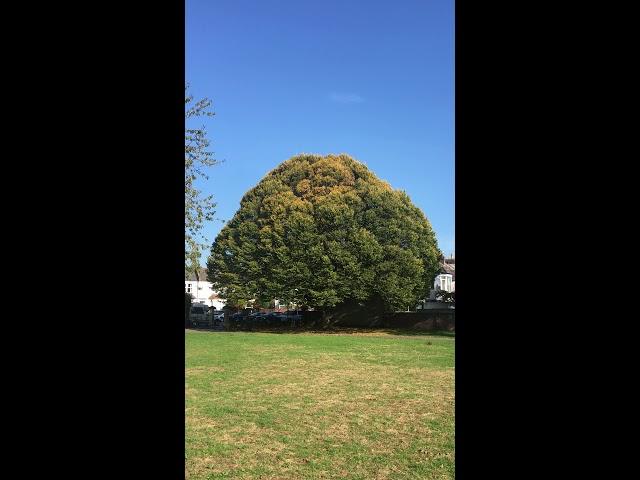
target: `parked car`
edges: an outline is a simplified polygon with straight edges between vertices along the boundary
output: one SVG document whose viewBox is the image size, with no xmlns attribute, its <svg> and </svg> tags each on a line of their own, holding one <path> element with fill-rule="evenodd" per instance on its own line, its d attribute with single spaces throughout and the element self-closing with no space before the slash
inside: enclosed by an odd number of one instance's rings
<svg viewBox="0 0 640 480">
<path fill-rule="evenodd" d="M 248 314 L 247 319 L 251 324 L 256 325 L 263 323 L 267 316 L 267 314 L 262 312 L 253 312 L 253 313 Z"/>
<path fill-rule="evenodd" d="M 286 314 L 288 319 L 294 321 L 298 322 L 301 321 L 303 317 L 302 312 L 298 311 L 287 311 Z"/>
<path fill-rule="evenodd" d="M 270 312 L 265 315 L 263 320 L 264 320 L 267 325 L 272 326 L 276 325 L 280 323 L 281 323 L 281 314 L 277 312 Z"/>
<path fill-rule="evenodd" d="M 223 329 L 225 317 L 225 313 L 222 311 L 211 309 L 208 314 L 209 326 L 210 328 L 219 329 Z"/>
<path fill-rule="evenodd" d="M 240 324 L 243 317 L 241 312 L 235 312 L 237 313 L 230 314 L 227 319 L 228 323 L 228 325 L 231 329 L 236 328 L 241 325 Z"/>
<path fill-rule="evenodd" d="M 285 313 L 287 312 L 279 312 L 274 314 L 275 321 L 281 324 L 284 324 L 290 321 L 289 316 Z"/>
<path fill-rule="evenodd" d="M 190 318 L 191 322 L 194 327 L 203 327 L 208 326 L 207 312 L 208 308 L 205 304 L 195 304 L 191 306 L 190 314 Z"/>
</svg>

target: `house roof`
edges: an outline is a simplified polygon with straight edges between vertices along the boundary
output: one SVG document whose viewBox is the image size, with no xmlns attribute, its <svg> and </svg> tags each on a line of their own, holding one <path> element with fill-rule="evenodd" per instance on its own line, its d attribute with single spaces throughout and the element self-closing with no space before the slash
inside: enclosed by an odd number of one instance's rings
<svg viewBox="0 0 640 480">
<path fill-rule="evenodd" d="M 207 270 L 204 268 L 200 268 L 198 274 L 199 272 L 199 281 L 207 281 Z M 187 277 L 186 280 L 191 281 L 197 281 L 198 279 L 195 274 L 195 272 L 191 272 Z"/>
<path fill-rule="evenodd" d="M 454 276 L 455 278 L 455 262 L 454 264 L 444 263 L 440 263 L 441 273 L 450 274 Z"/>
</svg>

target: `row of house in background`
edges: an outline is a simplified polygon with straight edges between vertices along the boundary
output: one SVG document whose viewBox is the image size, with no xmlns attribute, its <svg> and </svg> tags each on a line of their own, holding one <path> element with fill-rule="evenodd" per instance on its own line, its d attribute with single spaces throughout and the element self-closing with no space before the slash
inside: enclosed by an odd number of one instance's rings
<svg viewBox="0 0 640 480">
<path fill-rule="evenodd" d="M 203 268 L 196 272 L 191 273 L 185 281 L 185 291 L 192 295 L 193 301 L 194 304 L 199 303 L 204 304 L 217 310 L 221 310 L 225 306 L 225 301 L 219 297 L 217 292 L 212 289 L 212 284 L 207 281 L 207 270 Z"/>
<path fill-rule="evenodd" d="M 185 281 L 185 292 L 191 294 L 193 304 L 204 304 L 216 310 L 222 310 L 226 303 L 225 300 L 219 297 L 219 292 L 213 290 L 211 283 L 207 281 L 207 270 L 202 268 L 197 272 L 191 273 Z M 285 306 L 281 305 L 279 300 L 274 300 L 275 311 L 286 311 Z"/>
<path fill-rule="evenodd" d="M 197 272 L 193 272 L 185 281 L 185 291 L 193 296 L 193 304 L 198 303 L 204 304 L 217 310 L 221 310 L 225 306 L 225 301 L 219 297 L 218 292 L 212 289 L 212 284 L 206 280 L 207 276 L 207 270 L 203 268 Z M 435 278 L 434 285 L 430 292 L 429 297 L 422 302 L 415 308 L 419 309 L 436 308 L 442 305 L 436 299 L 437 291 L 455 292 L 455 259 L 453 255 L 449 258 L 442 259 L 440 272 Z M 283 305 L 282 307 L 276 299 L 275 304 L 275 310 L 284 310 Z"/>
<path fill-rule="evenodd" d="M 438 291 L 455 292 L 455 258 L 452 253 L 451 257 L 442 259 L 440 266 L 440 273 L 435 277 L 433 287 L 430 291 L 429 297 L 421 302 L 416 308 L 417 310 L 433 308 L 439 308 L 443 305 L 437 300 L 437 295 Z"/>
<path fill-rule="evenodd" d="M 443 259 L 441 266 L 441 272 L 436 278 L 434 284 L 434 288 L 440 290 L 444 290 L 448 292 L 455 292 L 455 257 L 451 256 L 453 257 Z"/>
</svg>

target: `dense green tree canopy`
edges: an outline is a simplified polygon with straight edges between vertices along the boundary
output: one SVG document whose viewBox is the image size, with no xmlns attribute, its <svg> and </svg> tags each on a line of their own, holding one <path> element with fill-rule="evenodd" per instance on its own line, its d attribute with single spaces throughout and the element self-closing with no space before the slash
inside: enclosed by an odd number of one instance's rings
<svg viewBox="0 0 640 480">
<path fill-rule="evenodd" d="M 237 305 L 253 299 L 265 304 L 274 298 L 325 309 L 350 301 L 362 303 L 375 302 L 389 309 L 406 308 L 425 296 L 437 272 L 439 251 L 433 230 L 421 210 L 412 204 L 407 194 L 378 179 L 365 165 L 346 155 L 298 155 L 284 162 L 269 173 L 242 198 L 240 208 L 215 239 L 208 262 L 208 278 L 230 304 Z"/>
</svg>

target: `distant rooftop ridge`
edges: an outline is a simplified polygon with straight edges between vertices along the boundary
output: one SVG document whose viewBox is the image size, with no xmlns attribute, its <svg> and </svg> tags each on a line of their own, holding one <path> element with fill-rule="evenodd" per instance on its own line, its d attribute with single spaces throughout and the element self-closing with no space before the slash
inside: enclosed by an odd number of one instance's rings
<svg viewBox="0 0 640 480">
<path fill-rule="evenodd" d="M 191 272 L 190 274 L 186 276 L 185 280 L 190 281 L 207 281 L 207 269 L 205 268 L 198 269 L 199 280 L 197 277 L 195 272 Z"/>
</svg>

